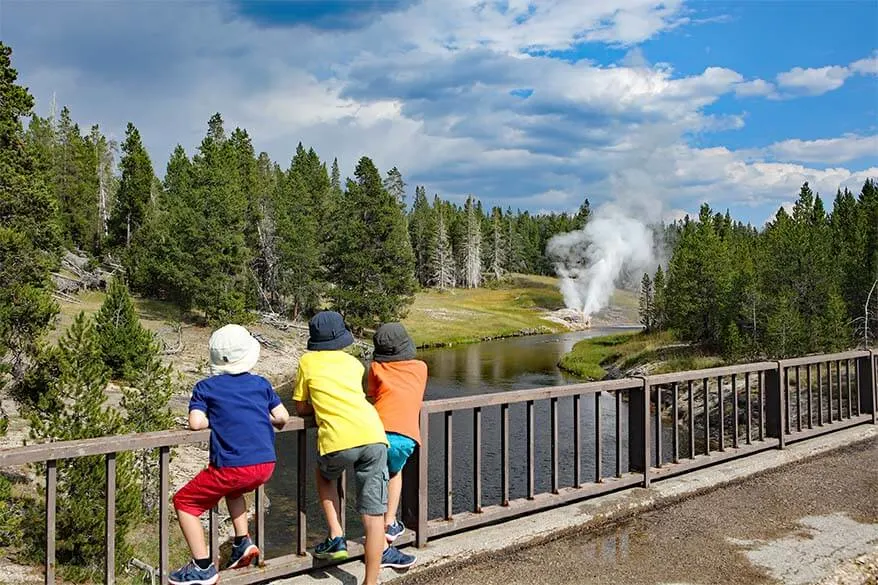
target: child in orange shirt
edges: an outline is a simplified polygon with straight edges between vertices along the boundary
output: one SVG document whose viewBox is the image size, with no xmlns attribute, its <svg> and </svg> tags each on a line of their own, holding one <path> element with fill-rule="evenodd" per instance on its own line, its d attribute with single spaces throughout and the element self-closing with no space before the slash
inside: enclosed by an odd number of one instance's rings
<svg viewBox="0 0 878 585">
<path fill-rule="evenodd" d="M 390 478 L 388 484 L 388 503 L 385 518 L 385 535 L 390 544 L 404 533 L 405 526 L 396 519 L 402 488 L 402 477 L 400 472 L 417 445 L 420 445 L 419 416 L 427 381 L 427 366 L 423 361 L 415 360 L 415 344 L 401 323 L 388 323 L 379 327 L 373 336 L 374 352 L 367 380 L 367 395 L 373 403 L 384 425 L 388 441 L 387 464 Z"/>
</svg>

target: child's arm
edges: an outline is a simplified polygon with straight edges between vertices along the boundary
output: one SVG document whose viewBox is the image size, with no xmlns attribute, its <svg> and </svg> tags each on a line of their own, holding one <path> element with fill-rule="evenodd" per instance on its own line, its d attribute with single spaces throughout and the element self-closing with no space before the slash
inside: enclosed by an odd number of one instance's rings
<svg viewBox="0 0 878 585">
<path fill-rule="evenodd" d="M 313 407 L 309 401 L 310 395 L 306 376 L 303 370 L 303 363 L 300 361 L 298 369 L 296 382 L 293 393 L 293 399 L 295 403 L 295 410 L 297 415 L 301 417 L 312 415 L 314 412 Z"/>
<path fill-rule="evenodd" d="M 281 429 L 289 420 L 289 413 L 283 404 L 279 404 L 270 411 L 270 418 L 272 423 L 276 428 Z"/>
<path fill-rule="evenodd" d="M 190 429 L 196 431 L 205 429 L 209 427 L 209 422 L 205 413 L 199 410 L 190 410 L 189 413 L 188 423 Z"/>
<path fill-rule="evenodd" d="M 205 392 L 199 382 L 194 388 L 189 404 L 189 413 L 188 422 L 190 430 L 202 430 L 208 428 L 209 424 L 207 414 L 207 402 Z"/>
</svg>

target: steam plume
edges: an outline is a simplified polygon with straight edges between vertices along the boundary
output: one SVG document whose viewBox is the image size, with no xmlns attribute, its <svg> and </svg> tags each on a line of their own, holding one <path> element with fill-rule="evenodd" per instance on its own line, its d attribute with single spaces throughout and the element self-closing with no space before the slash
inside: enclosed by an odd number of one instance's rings
<svg viewBox="0 0 878 585">
<path fill-rule="evenodd" d="M 583 229 L 554 236 L 547 244 L 547 253 L 556 261 L 556 270 L 561 278 L 561 290 L 566 306 L 582 312 L 586 322 L 594 314 L 607 306 L 623 270 L 638 272 L 652 269 L 656 264 L 653 231 L 642 221 L 613 203 L 607 203 L 597 209 Z"/>
</svg>

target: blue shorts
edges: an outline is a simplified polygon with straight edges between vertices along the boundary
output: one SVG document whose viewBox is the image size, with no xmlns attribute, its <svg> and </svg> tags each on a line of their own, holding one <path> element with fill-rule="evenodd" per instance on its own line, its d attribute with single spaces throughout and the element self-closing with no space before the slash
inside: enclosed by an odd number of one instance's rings
<svg viewBox="0 0 878 585">
<path fill-rule="evenodd" d="M 387 453 L 387 466 L 389 474 L 393 475 L 400 472 L 408 459 L 414 451 L 416 444 L 414 440 L 408 437 L 396 433 L 388 432 L 386 434 L 389 445 Z"/>
</svg>

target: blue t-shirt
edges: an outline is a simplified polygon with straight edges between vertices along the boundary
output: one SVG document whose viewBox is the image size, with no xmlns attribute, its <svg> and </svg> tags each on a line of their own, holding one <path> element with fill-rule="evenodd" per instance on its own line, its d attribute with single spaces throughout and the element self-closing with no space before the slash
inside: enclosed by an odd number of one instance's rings
<svg viewBox="0 0 878 585">
<path fill-rule="evenodd" d="M 274 432 L 269 415 L 270 411 L 282 403 L 269 381 L 260 376 L 245 373 L 236 375 L 226 374 L 210 377 L 200 381 L 195 385 L 189 405 L 189 410 L 198 410 L 206 413 L 211 431 L 210 442 L 210 463 L 215 467 L 238 467 L 275 461 Z"/>
</svg>

